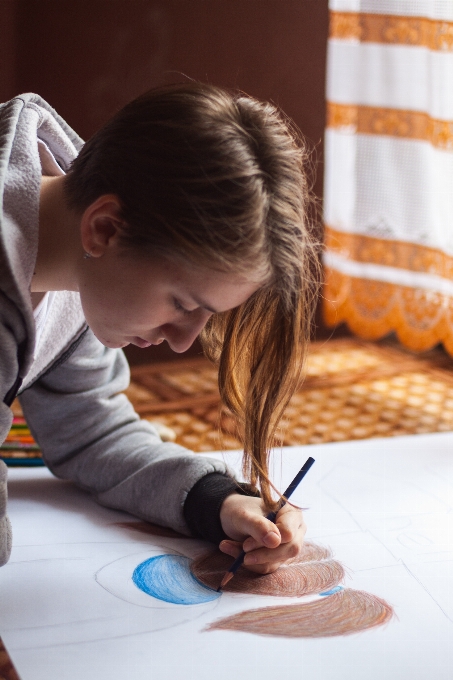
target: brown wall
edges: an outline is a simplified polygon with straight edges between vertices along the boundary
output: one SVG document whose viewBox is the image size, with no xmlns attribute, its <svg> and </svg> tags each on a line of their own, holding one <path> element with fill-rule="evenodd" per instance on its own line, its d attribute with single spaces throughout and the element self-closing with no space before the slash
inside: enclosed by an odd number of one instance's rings
<svg viewBox="0 0 453 680">
<path fill-rule="evenodd" d="M 17 93 L 16 86 L 16 16 L 17 4 L 16 0 L 0 0 L 0 101 L 5 101 Z"/>
<path fill-rule="evenodd" d="M 84 137 L 90 136 L 115 110 L 147 88 L 166 82 L 181 81 L 185 76 L 231 87 L 237 87 L 258 98 L 271 100 L 280 105 L 295 121 L 311 142 L 317 146 L 317 156 L 321 160 L 324 122 L 325 59 L 328 19 L 327 0 L 0 0 L 0 24 L 2 28 L 0 98 L 4 100 L 19 92 L 32 91 L 39 93 Z M 163 349 L 131 351 L 131 360 L 161 357 Z M 318 168 L 315 189 L 319 196 L 322 190 L 322 168 Z"/>
</svg>

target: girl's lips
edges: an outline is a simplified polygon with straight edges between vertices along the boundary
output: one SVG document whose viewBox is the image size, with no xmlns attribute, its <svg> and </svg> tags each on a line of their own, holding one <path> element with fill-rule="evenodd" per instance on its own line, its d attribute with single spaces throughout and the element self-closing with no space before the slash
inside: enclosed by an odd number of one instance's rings
<svg viewBox="0 0 453 680">
<path fill-rule="evenodd" d="M 139 337 L 135 337 L 132 341 L 132 345 L 133 344 L 141 348 L 145 348 L 150 347 L 153 343 L 150 342 L 143 339 Z"/>
</svg>

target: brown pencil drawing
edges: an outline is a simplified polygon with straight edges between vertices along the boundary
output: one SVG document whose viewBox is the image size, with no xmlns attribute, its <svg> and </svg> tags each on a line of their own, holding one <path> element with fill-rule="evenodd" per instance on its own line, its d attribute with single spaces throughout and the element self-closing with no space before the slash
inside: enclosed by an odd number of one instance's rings
<svg viewBox="0 0 453 680">
<path fill-rule="evenodd" d="M 232 630 L 272 636 L 295 637 L 326 637 L 351 634 L 379 626 L 391 620 L 393 613 L 392 607 L 382 599 L 364 591 L 343 588 L 337 592 L 324 595 L 315 601 L 290 605 L 272 606 L 244 611 L 214 622 L 205 630 Z M 342 582 L 345 574 L 343 566 L 333 558 L 330 550 L 312 543 L 305 543 L 300 554 L 275 572 L 267 575 L 258 575 L 241 568 L 224 589 L 231 592 L 275 596 L 297 597 L 327 592 Z M 217 551 L 200 557 L 192 562 L 191 569 L 195 577 L 209 587 L 217 588 L 232 559 Z"/>
<path fill-rule="evenodd" d="M 341 564 L 329 558 L 331 554 L 329 550 L 311 543 L 307 543 L 300 554 L 271 574 L 259 575 L 242 568 L 237 572 L 235 576 L 225 587 L 225 591 L 262 595 L 296 597 L 328 590 L 341 582 L 344 576 L 344 570 Z M 210 587 L 216 589 L 225 573 L 231 564 L 231 558 L 216 550 L 195 560 L 191 563 L 191 571 L 198 580 Z"/>
<path fill-rule="evenodd" d="M 392 607 L 381 598 L 363 591 L 347 588 L 310 602 L 266 607 L 243 611 L 216 621 L 204 630 L 231 630 L 263 635 L 294 638 L 308 638 L 327 637 L 352 634 L 385 624 L 395 616 Z M 260 575 L 241 568 L 223 590 L 231 592 L 270 596 L 299 597 L 327 592 L 342 582 L 345 575 L 343 566 L 332 558 L 331 549 L 306 541 L 300 553 L 272 574 Z M 231 565 L 231 557 L 215 550 L 194 559 L 190 568 L 195 577 L 210 588 L 216 589 L 225 573 Z M 187 538 L 175 531 L 146 522 L 130 521 L 114 523 L 117 526 L 150 535 L 177 538 Z"/>
<path fill-rule="evenodd" d="M 393 613 L 392 608 L 383 599 L 363 591 L 349 589 L 345 589 L 336 593 L 305 604 L 269 607 L 244 611 L 217 621 L 210 625 L 206 630 L 226 630 L 239 631 L 263 635 L 299 638 L 307 638 L 327 637 L 352 634 L 381 625 L 391 620 Z"/>
</svg>

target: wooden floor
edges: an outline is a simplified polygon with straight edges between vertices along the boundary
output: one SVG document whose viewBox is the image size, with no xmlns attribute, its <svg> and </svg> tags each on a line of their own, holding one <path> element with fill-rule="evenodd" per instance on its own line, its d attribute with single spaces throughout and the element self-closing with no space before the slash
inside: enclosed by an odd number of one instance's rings
<svg viewBox="0 0 453 680">
<path fill-rule="evenodd" d="M 0 637 L 0 680 L 20 680 L 20 679 L 14 667 L 7 651 L 3 644 L 3 643 Z"/>
</svg>

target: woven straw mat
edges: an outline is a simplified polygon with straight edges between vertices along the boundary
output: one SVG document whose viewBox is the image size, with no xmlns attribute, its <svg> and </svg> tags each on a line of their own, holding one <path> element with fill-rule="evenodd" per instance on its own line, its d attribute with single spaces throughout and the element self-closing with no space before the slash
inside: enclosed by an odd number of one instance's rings
<svg viewBox="0 0 453 680">
<path fill-rule="evenodd" d="M 312 444 L 327 442 L 453 430 L 453 359 L 438 349 L 415 356 L 391 343 L 371 343 L 353 339 L 338 339 L 312 345 L 307 362 L 306 379 L 289 403 L 280 432 L 283 445 Z M 197 452 L 241 448 L 232 417 L 220 407 L 216 369 L 205 358 L 190 359 L 133 367 L 130 387 L 126 392 L 138 413 L 145 419 L 162 423 L 175 431 L 177 443 Z M 17 457 L 17 461 L 40 456 L 40 452 L 4 450 L 0 455 L 9 460 Z M 16 400 L 13 411 L 20 417 L 20 405 Z"/>
<path fill-rule="evenodd" d="M 306 378 L 286 410 L 281 430 L 284 445 L 316 444 L 327 442 L 453 430 L 453 359 L 440 350 L 433 350 L 417 356 L 389 343 L 370 343 L 352 339 L 338 339 L 312 345 L 307 364 Z M 127 392 L 137 411 L 146 419 L 159 421 L 176 431 L 178 443 L 198 452 L 241 447 L 232 418 L 220 408 L 216 370 L 204 357 L 132 368 L 132 383 Z"/>
</svg>

